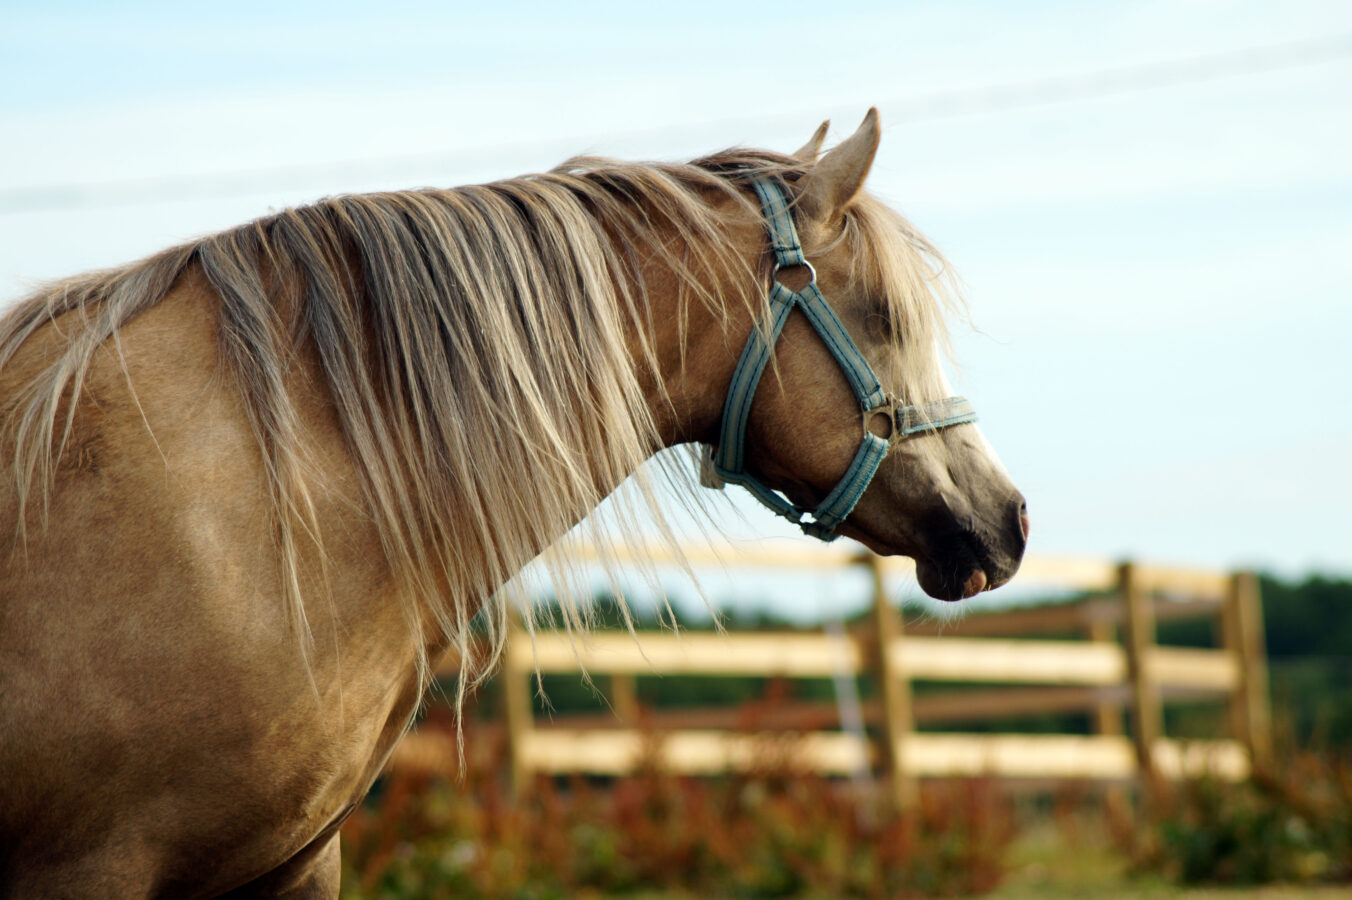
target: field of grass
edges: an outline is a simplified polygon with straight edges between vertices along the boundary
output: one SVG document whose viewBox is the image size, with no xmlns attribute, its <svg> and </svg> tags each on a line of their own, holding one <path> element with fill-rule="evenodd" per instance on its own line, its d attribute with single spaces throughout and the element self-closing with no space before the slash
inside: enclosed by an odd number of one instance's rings
<svg viewBox="0 0 1352 900">
<path fill-rule="evenodd" d="M 1112 842 L 1092 820 L 1082 818 L 1069 833 L 1064 825 L 1049 821 L 1031 822 L 1021 828 L 1007 854 L 1006 874 L 999 888 L 981 896 L 986 900 L 1151 900 L 1156 897 L 1171 900 L 1342 900 L 1352 895 L 1348 885 L 1267 885 L 1255 887 L 1181 887 L 1157 875 L 1132 873 L 1129 857 L 1112 847 Z M 632 895 L 631 900 L 696 900 L 696 894 L 673 892 L 645 892 Z M 804 894 L 798 900 L 829 900 L 823 895 Z M 713 900 L 708 894 L 699 896 L 705 900 Z"/>
<path fill-rule="evenodd" d="M 1292 900 L 1303 897 L 1324 900 L 1349 896 L 1348 886 L 1269 885 L 1258 887 L 1219 887 L 1197 888 L 1180 887 L 1160 875 L 1133 872 L 1129 856 L 1116 849 L 1094 822 L 1083 820 L 1077 824 L 1081 830 L 1068 832 L 1065 826 L 1046 822 L 1031 823 L 1023 828 L 1008 852 L 1006 876 L 999 888 L 984 896 L 998 900 L 1079 900 L 1125 900 L 1139 898 L 1171 898 L 1247 900 Z"/>
</svg>

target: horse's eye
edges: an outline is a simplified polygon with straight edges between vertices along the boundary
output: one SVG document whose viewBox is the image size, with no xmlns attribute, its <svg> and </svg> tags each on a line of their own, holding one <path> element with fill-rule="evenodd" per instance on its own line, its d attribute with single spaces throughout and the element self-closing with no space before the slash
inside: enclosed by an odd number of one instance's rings
<svg viewBox="0 0 1352 900">
<path fill-rule="evenodd" d="M 866 326 L 870 334 L 878 339 L 892 341 L 900 341 L 900 335 L 896 332 L 891 311 L 884 303 L 873 307 L 866 316 Z"/>
<path fill-rule="evenodd" d="M 868 314 L 866 318 L 866 326 L 870 335 L 877 338 L 886 339 L 891 336 L 890 322 L 888 318 L 885 314 L 876 311 Z"/>
</svg>

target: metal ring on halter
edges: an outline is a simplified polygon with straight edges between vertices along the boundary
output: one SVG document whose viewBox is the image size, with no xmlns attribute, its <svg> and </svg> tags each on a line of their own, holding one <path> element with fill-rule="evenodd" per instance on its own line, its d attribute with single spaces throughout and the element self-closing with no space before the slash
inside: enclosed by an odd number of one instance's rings
<svg viewBox="0 0 1352 900">
<path fill-rule="evenodd" d="M 902 406 L 901 401 L 893 395 L 887 394 L 883 403 L 862 412 L 862 428 L 864 437 L 872 434 L 882 440 L 892 443 L 899 433 L 896 420 L 898 411 Z M 883 417 L 889 426 L 886 434 L 878 435 L 871 430 L 870 426 L 877 417 Z"/>
<path fill-rule="evenodd" d="M 783 282 L 779 282 L 777 276 L 782 269 L 791 269 L 806 268 L 810 276 L 810 280 L 797 290 L 802 290 L 810 285 L 816 284 L 817 280 L 817 273 L 814 266 L 805 259 L 801 262 L 797 262 L 786 265 L 776 261 L 771 272 L 771 280 L 776 283 L 783 285 Z M 783 286 L 788 289 L 793 290 L 786 285 Z"/>
</svg>

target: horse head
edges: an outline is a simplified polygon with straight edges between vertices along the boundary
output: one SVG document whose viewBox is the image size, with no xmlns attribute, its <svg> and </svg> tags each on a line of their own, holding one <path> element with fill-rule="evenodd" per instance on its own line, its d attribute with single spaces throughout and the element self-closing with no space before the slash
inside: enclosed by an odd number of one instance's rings
<svg viewBox="0 0 1352 900">
<path fill-rule="evenodd" d="M 912 556 L 922 588 L 933 597 L 954 601 L 1006 583 L 1018 569 L 1030 529 L 1025 503 L 979 430 L 965 401 L 950 397 L 943 368 L 945 274 L 942 257 L 904 219 L 862 191 L 881 137 L 876 110 L 871 110 L 855 134 L 818 159 L 825 123 L 795 156 L 800 164 L 754 182 L 771 240 L 770 307 L 747 332 L 748 343 L 730 380 L 716 446 L 706 461 L 706 475 L 747 485 L 764 503 L 825 540 L 844 533 L 879 554 Z"/>
</svg>

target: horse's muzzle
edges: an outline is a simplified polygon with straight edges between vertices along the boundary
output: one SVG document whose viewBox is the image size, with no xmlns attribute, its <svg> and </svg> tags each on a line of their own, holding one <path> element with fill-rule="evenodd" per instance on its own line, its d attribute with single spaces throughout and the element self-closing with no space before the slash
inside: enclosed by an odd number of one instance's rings
<svg viewBox="0 0 1352 900">
<path fill-rule="evenodd" d="M 1023 497 L 1016 494 L 994 527 L 985 526 L 973 516 L 956 517 L 950 508 L 935 514 L 925 532 L 928 538 L 927 552 L 916 557 L 917 580 L 926 594 L 939 600 L 952 601 L 970 598 L 983 591 L 997 588 L 1008 582 L 1017 571 L 1024 555 L 1031 524 Z"/>
</svg>

